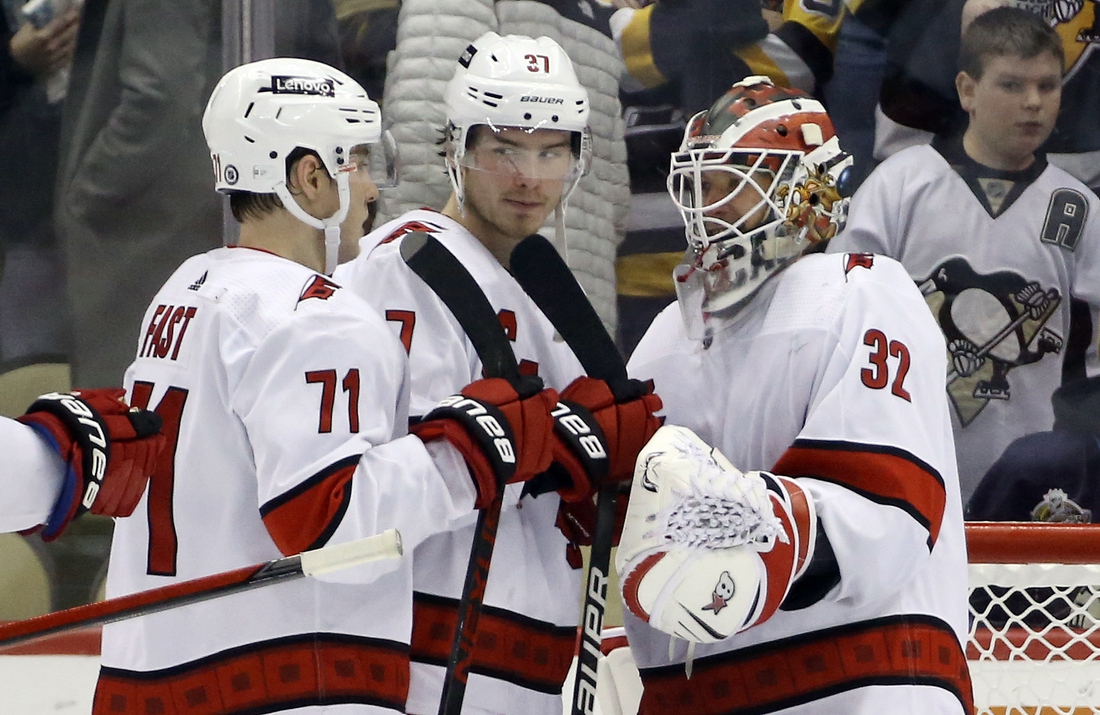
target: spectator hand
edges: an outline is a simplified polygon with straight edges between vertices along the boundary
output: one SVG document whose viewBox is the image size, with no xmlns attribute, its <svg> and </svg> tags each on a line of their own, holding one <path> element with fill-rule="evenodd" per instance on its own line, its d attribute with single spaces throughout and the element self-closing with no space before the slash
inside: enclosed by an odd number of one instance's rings
<svg viewBox="0 0 1100 715">
<path fill-rule="evenodd" d="M 9 46 L 11 54 L 16 63 L 25 70 L 37 76 L 47 76 L 52 75 L 71 61 L 75 48 L 79 25 L 79 11 L 74 9 L 62 14 L 40 29 L 29 23 L 24 23 L 12 37 Z"/>
</svg>

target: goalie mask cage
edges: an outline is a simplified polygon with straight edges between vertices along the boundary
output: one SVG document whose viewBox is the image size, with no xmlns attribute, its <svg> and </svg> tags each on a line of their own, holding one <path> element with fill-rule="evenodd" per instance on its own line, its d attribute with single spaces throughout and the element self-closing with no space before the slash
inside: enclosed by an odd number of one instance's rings
<svg viewBox="0 0 1100 715">
<path fill-rule="evenodd" d="M 967 653 L 978 715 L 1075 715 L 1100 714 L 1100 524 L 1060 524 L 971 522 L 966 525 L 969 559 L 970 619 Z"/>
</svg>

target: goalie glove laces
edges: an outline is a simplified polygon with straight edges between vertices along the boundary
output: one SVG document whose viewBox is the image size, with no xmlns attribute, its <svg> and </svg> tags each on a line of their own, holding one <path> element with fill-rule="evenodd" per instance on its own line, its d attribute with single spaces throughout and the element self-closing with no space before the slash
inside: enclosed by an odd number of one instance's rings
<svg viewBox="0 0 1100 715">
<path fill-rule="evenodd" d="M 673 501 L 657 518 L 661 531 L 659 535 L 672 542 L 685 547 L 716 549 L 752 544 L 762 551 L 769 551 L 776 538 L 787 544 L 788 538 L 780 520 L 774 515 L 764 480 L 756 473 L 743 474 L 725 469 L 719 464 L 712 448 L 708 453 L 692 442 L 680 442 L 673 446 L 690 462 L 699 467 L 690 475 L 688 489 L 673 488 Z"/>
</svg>

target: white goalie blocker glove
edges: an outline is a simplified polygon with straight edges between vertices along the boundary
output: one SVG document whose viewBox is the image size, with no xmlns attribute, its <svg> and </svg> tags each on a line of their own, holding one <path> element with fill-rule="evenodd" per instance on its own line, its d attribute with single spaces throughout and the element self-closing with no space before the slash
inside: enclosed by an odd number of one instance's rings
<svg viewBox="0 0 1100 715">
<path fill-rule="evenodd" d="M 811 497 L 792 479 L 763 472 L 741 473 L 716 449 L 706 444 L 691 430 L 676 426 L 663 426 L 638 455 L 625 522 L 615 564 L 620 580 L 623 603 L 632 613 L 660 631 L 694 643 L 714 643 L 771 618 L 812 559 L 817 531 L 817 516 Z"/>
</svg>

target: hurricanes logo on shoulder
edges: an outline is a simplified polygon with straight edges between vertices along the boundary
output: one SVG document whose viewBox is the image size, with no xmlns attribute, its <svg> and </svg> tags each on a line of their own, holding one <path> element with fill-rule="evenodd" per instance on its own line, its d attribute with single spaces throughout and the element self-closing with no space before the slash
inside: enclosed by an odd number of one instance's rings
<svg viewBox="0 0 1100 715">
<path fill-rule="evenodd" d="M 734 582 L 728 571 L 724 571 L 720 576 L 718 581 L 712 593 L 712 600 L 710 604 L 703 606 L 701 610 L 707 611 L 711 611 L 716 615 L 725 608 L 728 602 L 733 596 L 736 590 Z"/>
<path fill-rule="evenodd" d="M 341 286 L 322 276 L 316 275 L 300 296 L 299 302 L 309 299 L 314 298 L 325 300 L 329 299 Z"/>
<path fill-rule="evenodd" d="M 436 234 L 442 231 L 441 227 L 415 220 L 403 224 L 395 229 L 379 243 L 380 245 L 392 242 L 400 238 L 409 233 L 416 232 L 421 232 L 431 234 Z"/>
<path fill-rule="evenodd" d="M 845 275 L 858 267 L 870 270 L 873 266 L 874 256 L 868 253 L 860 253 L 856 254 L 846 254 Z"/>
</svg>

